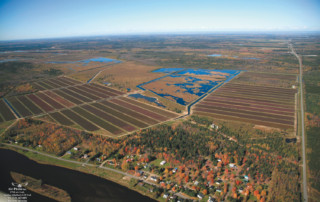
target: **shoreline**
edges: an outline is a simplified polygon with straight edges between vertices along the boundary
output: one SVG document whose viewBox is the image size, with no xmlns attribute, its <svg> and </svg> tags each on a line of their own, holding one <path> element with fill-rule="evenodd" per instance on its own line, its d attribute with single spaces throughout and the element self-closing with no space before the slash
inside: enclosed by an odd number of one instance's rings
<svg viewBox="0 0 320 202">
<path fill-rule="evenodd" d="M 90 164 L 86 166 L 78 165 L 74 163 L 70 162 L 63 162 L 63 160 L 59 160 L 50 158 L 51 157 L 45 156 L 43 159 L 41 153 L 40 155 L 36 153 L 20 148 L 11 147 L 0 143 L 0 149 L 6 149 L 11 150 L 23 155 L 32 160 L 40 164 L 50 165 L 64 168 L 85 173 L 83 174 L 93 175 L 102 179 L 110 181 L 127 188 L 138 193 L 151 199 L 156 201 L 160 201 L 159 200 L 155 198 L 150 194 L 134 187 L 134 186 L 130 185 L 130 181 L 129 180 L 125 180 L 123 179 L 125 176 L 121 174 L 107 170 L 102 170 L 98 168 L 99 167 L 91 164 Z M 56 163 L 59 162 L 61 163 Z"/>
</svg>

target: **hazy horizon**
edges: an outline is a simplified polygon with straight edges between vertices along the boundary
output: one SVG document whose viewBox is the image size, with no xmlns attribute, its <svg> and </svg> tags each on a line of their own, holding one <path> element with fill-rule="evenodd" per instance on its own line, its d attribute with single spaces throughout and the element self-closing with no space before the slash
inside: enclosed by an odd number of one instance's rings
<svg viewBox="0 0 320 202">
<path fill-rule="evenodd" d="M 191 0 L 181 1 L 183 0 L 171 1 L 167 0 L 155 2 L 144 0 L 130 1 L 126 0 L 114 1 L 104 1 L 96 0 L 90 1 L 78 0 L 63 1 L 35 0 L 26 1 L 10 0 L 12 1 L 5 0 L 0 2 L 0 40 L 44 39 L 49 38 L 80 37 L 110 35 L 172 34 L 183 33 L 260 32 L 315 32 L 320 31 L 320 2 L 313 0 L 289 0 L 277 1 L 273 0 L 263 1 L 239 1 L 231 0 L 227 1 Z"/>
</svg>

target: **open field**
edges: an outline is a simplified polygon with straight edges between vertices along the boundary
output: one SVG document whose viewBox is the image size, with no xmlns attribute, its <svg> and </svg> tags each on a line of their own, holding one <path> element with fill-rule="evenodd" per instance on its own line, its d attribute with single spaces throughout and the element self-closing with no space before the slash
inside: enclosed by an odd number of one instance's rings
<svg viewBox="0 0 320 202">
<path fill-rule="evenodd" d="M 157 69 L 157 67 L 146 65 L 140 64 L 142 63 L 132 62 L 124 62 L 107 68 L 102 72 L 99 75 L 99 76 L 94 80 L 100 83 L 104 83 L 106 82 L 110 83 L 116 88 L 123 91 L 127 91 L 128 89 L 135 90 L 138 88 L 136 86 L 142 83 L 147 81 L 152 80 L 165 75 L 165 74 L 160 73 L 156 74 L 152 73 L 153 70 Z"/>
<path fill-rule="evenodd" d="M 265 86 L 242 84 L 237 81 L 247 81 L 253 76 L 252 73 L 243 73 L 238 78 L 216 90 L 195 106 L 193 110 L 195 114 L 211 116 L 217 118 L 228 120 L 228 119 L 252 123 L 257 125 L 261 125 L 278 128 L 289 128 L 293 129 L 295 124 L 295 96 L 296 90 L 294 89 Z M 257 74 L 259 83 L 266 84 L 271 76 L 261 75 Z M 283 77 L 294 80 L 295 76 L 278 76 L 278 80 L 282 79 Z M 277 78 L 277 76 L 272 78 Z"/>
</svg>

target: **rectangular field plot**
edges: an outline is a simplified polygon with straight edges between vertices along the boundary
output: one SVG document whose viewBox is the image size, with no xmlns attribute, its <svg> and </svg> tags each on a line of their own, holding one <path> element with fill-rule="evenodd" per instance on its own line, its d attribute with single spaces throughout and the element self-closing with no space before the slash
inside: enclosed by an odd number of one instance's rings
<svg viewBox="0 0 320 202">
<path fill-rule="evenodd" d="M 118 127 L 130 132 L 135 130 L 136 128 L 122 120 L 115 117 L 96 108 L 91 105 L 84 105 L 83 108 L 99 117 L 112 124 Z"/>
<path fill-rule="evenodd" d="M 33 83 L 32 82 L 32 86 L 41 91 L 44 90 L 50 90 L 60 88 L 64 88 L 69 86 L 73 86 L 81 84 L 81 82 L 77 81 L 76 80 L 64 77 L 59 77 L 51 79 L 37 81 Z"/>
<path fill-rule="evenodd" d="M 0 102 L 0 112 L 5 121 L 13 120 L 16 119 L 16 118 L 12 112 L 4 101 L 4 100 L 1 99 Z"/>
<path fill-rule="evenodd" d="M 157 123 L 160 122 L 156 120 L 144 115 L 134 111 L 127 108 L 111 102 L 107 101 L 103 101 L 102 104 L 106 105 L 106 106 L 118 111 L 124 114 L 128 115 L 146 123 L 149 123 L 147 124 L 152 125 Z"/>
<path fill-rule="evenodd" d="M 71 102 L 75 104 L 82 104 L 83 102 L 83 101 L 76 98 L 72 96 L 67 93 L 60 90 L 53 90 L 55 91 L 51 91 L 54 93 Z"/>
<path fill-rule="evenodd" d="M 124 107 L 128 108 L 132 110 L 140 113 L 151 118 L 155 119 L 159 121 L 163 121 L 167 120 L 167 118 L 163 116 L 158 114 L 142 108 L 121 100 L 117 99 L 112 99 L 114 100 L 110 100 L 114 103 L 116 103 Z"/>
<path fill-rule="evenodd" d="M 88 121 L 84 118 L 78 115 L 74 112 L 70 110 L 65 110 L 60 112 L 65 115 L 67 117 L 73 121 L 78 124 L 86 130 L 91 131 L 95 131 L 99 129 L 99 128 L 90 122 Z"/>
<path fill-rule="evenodd" d="M 127 122 L 132 125 L 142 128 L 146 127 L 149 125 L 136 119 L 126 115 L 104 105 L 98 103 L 94 103 L 93 105 L 103 111 L 119 119 L 121 119 Z"/>
<path fill-rule="evenodd" d="M 121 92 L 107 87 L 96 84 L 95 85 L 94 83 L 90 85 L 96 89 L 100 89 L 104 91 L 102 92 L 109 93 L 110 93 L 111 96 L 123 95 L 124 93 Z"/>
<path fill-rule="evenodd" d="M 28 96 L 28 98 L 29 98 L 41 108 L 46 112 L 49 112 L 54 110 L 54 108 L 49 105 L 45 102 L 35 95 L 34 94 L 30 94 L 26 96 Z"/>
<path fill-rule="evenodd" d="M 35 115 L 43 113 L 43 111 L 37 106 L 32 102 L 25 96 L 19 96 L 18 99 Z"/>
<path fill-rule="evenodd" d="M 60 109 L 64 108 L 64 106 L 54 100 L 46 95 L 42 93 L 37 93 L 36 95 L 43 100 L 52 106 L 56 109 Z"/>
<path fill-rule="evenodd" d="M 16 110 L 19 114 L 22 118 L 23 117 L 34 115 L 19 101 L 16 97 L 12 97 L 7 99 Z"/>
<path fill-rule="evenodd" d="M 110 132 L 111 133 L 116 135 L 122 133 L 123 131 L 117 127 L 107 122 L 102 119 L 99 118 L 93 114 L 80 107 L 76 107 L 72 109 L 80 115 L 87 118 L 94 123 L 100 127 Z"/>
<path fill-rule="evenodd" d="M 295 123 L 295 93 L 297 92 L 295 89 L 266 86 L 267 85 L 262 86 L 239 83 L 238 82 L 241 77 L 247 78 L 247 73 L 243 73 L 238 79 L 224 85 L 198 103 L 193 108 L 193 112 L 194 114 L 210 116 L 220 119 L 241 121 L 261 125 L 278 128 L 293 128 Z M 279 78 L 295 79 L 295 76 L 279 76 Z M 265 77 L 269 80 L 269 74 L 266 76 L 263 75 L 259 78 L 264 79 Z M 262 81 L 260 82 L 266 84 L 268 82 Z M 258 74 L 253 76 L 259 76 Z"/>
<path fill-rule="evenodd" d="M 74 124 L 73 122 L 60 113 L 59 112 L 55 112 L 48 115 L 52 116 L 51 117 L 59 123 L 63 125 L 65 125 L 69 126 Z"/>
<path fill-rule="evenodd" d="M 74 104 L 63 98 L 51 91 L 48 91 L 44 93 L 52 99 L 65 106 L 68 107 L 74 106 Z"/>
</svg>

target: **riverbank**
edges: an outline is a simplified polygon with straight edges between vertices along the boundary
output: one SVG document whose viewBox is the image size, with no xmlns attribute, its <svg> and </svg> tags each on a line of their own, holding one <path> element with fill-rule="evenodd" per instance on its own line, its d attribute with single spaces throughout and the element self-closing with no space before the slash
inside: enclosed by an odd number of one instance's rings
<svg viewBox="0 0 320 202">
<path fill-rule="evenodd" d="M 17 152 L 30 159 L 35 161 L 40 164 L 51 165 L 55 166 L 69 169 L 81 172 L 85 174 L 90 174 L 96 176 L 105 180 L 108 180 L 118 184 L 145 196 L 149 197 L 150 201 L 155 200 L 154 193 L 148 192 L 143 191 L 139 186 L 135 186 L 138 181 L 129 177 L 124 177 L 126 176 L 119 173 L 104 169 L 102 169 L 95 165 L 91 164 L 87 164 L 83 167 L 82 163 L 76 164 L 77 163 L 63 161 L 63 159 L 55 158 L 50 158 L 50 154 L 45 156 L 32 151 L 28 151 L 25 149 L 19 148 L 15 148 L 9 145 L 0 144 L 0 148 L 4 149 L 8 149 Z"/>
</svg>

